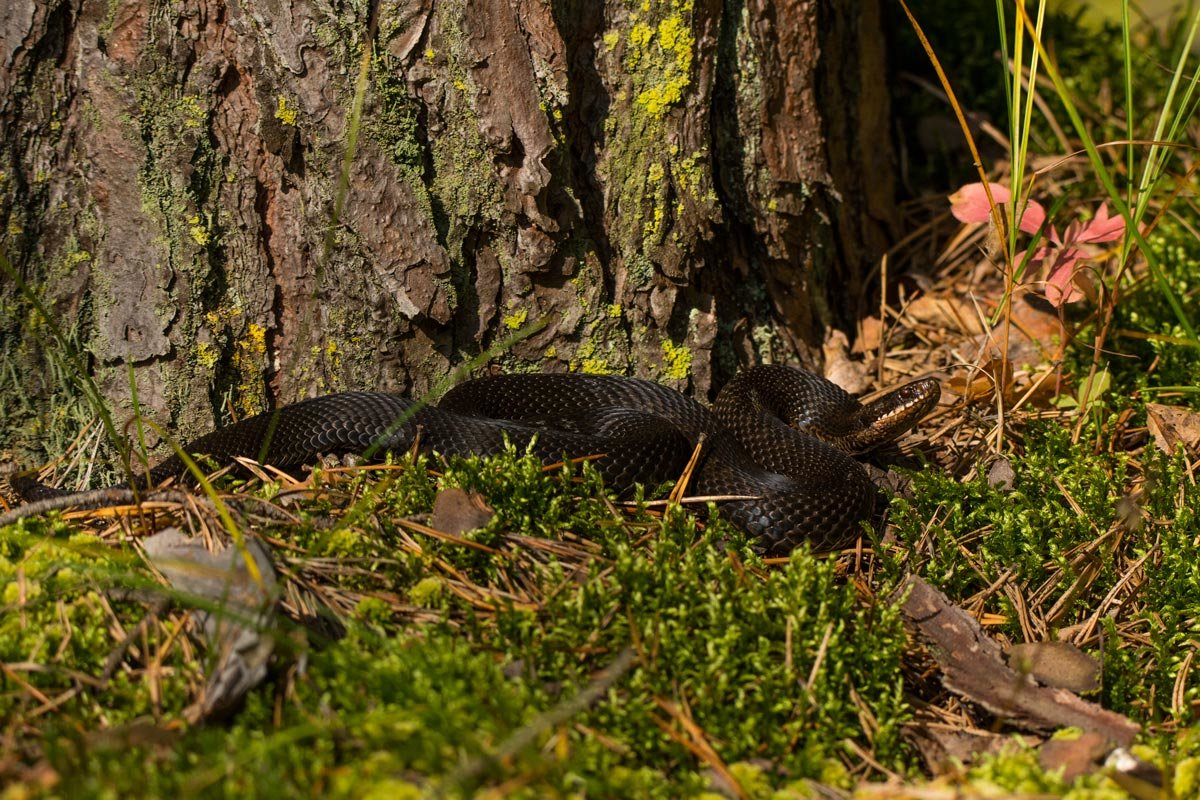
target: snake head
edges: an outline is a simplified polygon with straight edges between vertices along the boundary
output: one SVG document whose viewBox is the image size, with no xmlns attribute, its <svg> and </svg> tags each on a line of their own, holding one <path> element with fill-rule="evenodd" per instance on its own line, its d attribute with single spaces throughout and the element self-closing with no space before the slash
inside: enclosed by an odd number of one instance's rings
<svg viewBox="0 0 1200 800">
<path fill-rule="evenodd" d="M 853 452 L 864 452 L 893 441 L 911 429 L 936 406 L 941 394 L 940 384 L 935 378 L 925 378 L 904 385 L 863 406 L 857 415 L 861 424 L 854 436 L 849 438 L 847 443 Z"/>
</svg>

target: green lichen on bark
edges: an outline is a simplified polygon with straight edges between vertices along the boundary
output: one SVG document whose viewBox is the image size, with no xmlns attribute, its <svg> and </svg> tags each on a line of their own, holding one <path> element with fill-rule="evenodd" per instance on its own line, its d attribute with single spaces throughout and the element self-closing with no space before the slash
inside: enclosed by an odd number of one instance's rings
<svg viewBox="0 0 1200 800">
<path fill-rule="evenodd" d="M 665 0 L 640 4 L 603 36 L 603 57 L 615 62 L 610 73 L 623 76 L 620 84 L 612 87 L 612 103 L 605 123 L 606 147 L 597 170 L 604 176 L 614 196 L 613 239 L 635 287 L 649 287 L 664 244 L 682 245 L 681 237 L 669 233 L 684 216 L 689 204 L 701 209 L 700 216 L 713 215 L 718 204 L 707 165 L 710 157 L 706 144 L 692 150 L 682 149 L 675 122 L 670 118 L 671 110 L 689 101 L 696 42 L 692 29 L 696 19 L 693 0 Z"/>
<path fill-rule="evenodd" d="M 470 73 L 470 66 L 476 59 L 467 42 L 459 22 L 467 12 L 463 0 L 451 0 L 438 6 L 440 33 L 434 46 L 438 67 L 446 78 L 438 110 L 444 130 L 429 139 L 433 169 L 429 189 L 442 216 L 439 226 L 439 233 L 453 262 L 459 267 L 463 258 L 463 241 L 470 231 L 482 224 L 499 224 L 503 209 L 503 199 L 494 169 L 492 152 L 480 133 L 480 118 L 473 105 L 478 89 Z"/>
<path fill-rule="evenodd" d="M 137 118 L 125 122 L 139 132 L 144 151 L 139 180 L 143 217 L 161 233 L 156 240 L 171 279 L 164 288 L 168 302 L 157 312 L 163 329 L 175 345 L 178 357 L 169 368 L 157 370 L 172 414 L 181 416 L 185 427 L 208 425 L 209 414 L 194 401 L 215 385 L 224 387 L 243 414 L 262 410 L 267 403 L 262 376 L 266 365 L 261 324 L 246 317 L 226 274 L 223 233 L 233 223 L 223 201 L 228 157 L 217 151 L 212 133 L 212 97 L 173 83 L 174 69 L 147 43 L 142 57 L 155 67 L 138 75 L 130 85 L 136 99 Z"/>
</svg>

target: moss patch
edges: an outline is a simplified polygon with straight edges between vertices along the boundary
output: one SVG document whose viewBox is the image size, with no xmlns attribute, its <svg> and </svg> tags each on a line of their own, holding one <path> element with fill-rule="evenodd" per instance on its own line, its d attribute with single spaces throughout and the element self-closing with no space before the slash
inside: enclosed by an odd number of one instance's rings
<svg viewBox="0 0 1200 800">
<path fill-rule="evenodd" d="M 529 797 L 573 791 L 658 797 L 698 796 L 708 782 L 688 746 L 685 720 L 702 727 L 745 785 L 770 787 L 785 773 L 793 778 L 846 774 L 844 741 L 852 738 L 894 768 L 905 765 L 899 725 L 906 717 L 897 671 L 903 639 L 895 608 L 859 605 L 854 588 L 838 579 L 834 563 L 797 551 L 783 568 L 765 570 L 740 535 L 718 522 L 698 531 L 694 518 L 674 511 L 664 521 L 614 516 L 594 473 L 546 472 L 537 461 L 512 455 L 459 462 L 438 479 L 419 466 L 376 479 L 314 476 L 314 493 L 296 511 L 302 520 L 338 519 L 333 526 L 302 521 L 286 533 L 299 570 L 307 560 L 374 561 L 374 570 L 336 570 L 330 589 L 350 600 L 346 637 L 311 650 L 306 671 L 277 707 L 270 686 L 254 691 L 229 728 L 187 728 L 169 750 L 136 744 L 108 750 L 95 741 L 61 748 L 53 736 L 30 740 L 24 722 L 42 703 L 28 687 L 5 694 L 7 729 L 60 776 L 55 792 L 90 796 L 103 788 L 140 797 L 191 791 L 296 792 L 317 784 L 342 797 L 411 786 L 467 792 L 531 775 Z M 95 676 L 115 646 L 114 618 L 128 626 L 147 614 L 135 599 L 108 608 L 95 593 L 114 581 L 146 581 L 133 552 L 85 537 L 56 541 L 67 529 L 60 523 L 36 522 L 0 530 L 0 583 L 12 608 L 0 625 L 0 644 L 7 664 L 36 659 L 55 668 L 27 676 L 38 692 L 53 694 L 72 685 L 72 670 Z M 149 641 L 124 655 L 119 673 L 133 677 L 113 690 L 90 692 L 63 703 L 49 718 L 50 731 L 78 725 L 120 734 L 123 724 L 150 714 L 155 728 L 176 725 L 203 667 L 203 655 L 179 644 L 177 611 L 152 624 Z M 398 517 L 429 509 L 436 487 L 454 485 L 478 492 L 497 510 L 492 524 L 462 537 L 497 555 L 450 540 L 422 537 L 418 548 L 403 545 Z M 625 647 L 637 653 L 634 665 L 604 697 L 562 727 L 545 730 L 510 759 L 463 772 L 550 708 L 573 696 Z M 172 676 L 154 683 L 140 678 L 152 662 Z M 471 599 L 464 586 L 515 588 Z M 881 722 L 867 733 L 859 723 L 862 706 Z M 433 613 L 416 626 L 404 606 Z"/>
</svg>

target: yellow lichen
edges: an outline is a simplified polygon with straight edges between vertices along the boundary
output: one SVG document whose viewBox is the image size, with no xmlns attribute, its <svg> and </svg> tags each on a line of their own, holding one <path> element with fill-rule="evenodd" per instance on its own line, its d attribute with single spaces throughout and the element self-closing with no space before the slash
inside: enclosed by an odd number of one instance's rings
<svg viewBox="0 0 1200 800">
<path fill-rule="evenodd" d="M 207 116 L 207 111 L 196 96 L 186 95 L 180 98 L 176 106 L 182 115 L 184 126 L 188 128 L 199 128 L 205 120 Z"/>
<path fill-rule="evenodd" d="M 668 339 L 664 339 L 661 345 L 663 356 L 663 376 L 668 379 L 675 380 L 683 380 L 689 376 L 693 358 L 692 352 L 684 345 L 677 346 Z"/>
<path fill-rule="evenodd" d="M 266 327 L 252 322 L 247 325 L 245 336 L 237 343 L 232 361 L 233 366 L 241 378 L 237 391 L 239 409 L 247 416 L 262 410 L 266 401 L 261 375 L 263 368 L 263 358 L 266 353 Z"/>
<path fill-rule="evenodd" d="M 586 358 L 581 363 L 581 371 L 587 374 L 609 374 L 613 371 L 609 367 L 607 360 L 598 358 Z"/>
<path fill-rule="evenodd" d="M 644 57 L 649 66 L 657 73 L 657 82 L 641 90 L 635 99 L 653 116 L 662 116 L 669 107 L 679 103 L 689 83 L 695 42 L 688 20 L 684 15 L 690 15 L 692 4 L 686 1 L 676 6 L 676 11 L 660 21 L 656 29 L 642 22 L 635 24 L 629 33 L 631 46 L 627 67 L 635 70 Z"/>
<path fill-rule="evenodd" d="M 645 240 L 651 244 L 656 243 L 660 237 L 665 217 L 664 210 L 660 207 L 655 207 L 653 211 L 652 218 L 643 223 L 643 231 Z"/>
<path fill-rule="evenodd" d="M 265 345 L 266 331 L 265 327 L 256 323 L 249 323 L 248 328 L 248 339 L 254 350 L 261 353 L 265 351 Z"/>
<path fill-rule="evenodd" d="M 644 23 L 639 22 L 633 26 L 630 32 L 630 43 L 636 48 L 640 50 L 650 43 L 654 35 L 654 29 Z"/>
<path fill-rule="evenodd" d="M 90 252 L 86 250 L 76 250 L 67 254 L 64 260 L 66 267 L 75 267 L 81 264 L 89 262 L 93 259 Z"/>
<path fill-rule="evenodd" d="M 208 245 L 211 240 L 211 233 L 202 223 L 201 218 L 197 215 L 193 215 L 188 219 L 189 231 L 190 236 L 198 246 L 203 247 Z"/>
<path fill-rule="evenodd" d="M 602 39 L 607 50 L 611 52 L 619 42 L 620 37 L 618 32 L 614 30 L 607 31 Z"/>
<path fill-rule="evenodd" d="M 622 305 L 615 303 L 607 305 L 606 313 L 609 317 L 616 318 L 620 317 L 622 313 Z"/>
<path fill-rule="evenodd" d="M 549 345 L 544 352 L 544 358 L 555 358 L 557 355 L 557 349 L 555 345 Z"/>
<path fill-rule="evenodd" d="M 608 359 L 596 356 L 598 348 L 596 341 L 592 339 L 587 339 L 580 344 L 577 353 L 579 360 L 571 362 L 570 367 L 572 371 L 581 371 L 587 374 L 612 374 L 617 371 L 609 366 Z"/>
<path fill-rule="evenodd" d="M 207 342 L 198 342 L 196 346 L 196 360 L 200 365 L 206 369 L 213 369 L 219 361 L 220 355 L 219 351 L 214 346 Z"/>
<path fill-rule="evenodd" d="M 426 60 L 432 60 L 435 56 L 435 52 L 433 48 L 427 48 L 424 52 L 424 56 Z"/>
<path fill-rule="evenodd" d="M 297 107 L 291 104 L 289 100 L 283 95 L 279 95 L 277 99 L 277 108 L 275 112 L 274 117 L 286 125 L 295 127 L 297 123 L 299 111 Z"/>
<path fill-rule="evenodd" d="M 509 329 L 514 331 L 519 329 L 524 325 L 528 318 L 528 311 L 525 309 L 521 309 L 507 315 L 503 319 L 503 324 Z"/>
<path fill-rule="evenodd" d="M 706 167 L 709 156 L 705 150 L 698 150 L 685 157 L 676 159 L 674 163 L 672 173 L 681 188 L 701 202 L 714 205 L 717 201 L 715 193 L 710 186 L 702 195 L 701 190 L 708 173 Z"/>
</svg>

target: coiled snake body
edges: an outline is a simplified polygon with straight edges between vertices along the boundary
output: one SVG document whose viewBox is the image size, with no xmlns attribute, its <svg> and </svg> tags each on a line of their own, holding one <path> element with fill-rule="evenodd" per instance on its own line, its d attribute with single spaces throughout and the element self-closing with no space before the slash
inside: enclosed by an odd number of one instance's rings
<svg viewBox="0 0 1200 800">
<path fill-rule="evenodd" d="M 560 374 L 500 375 L 469 381 L 451 390 L 437 406 L 419 404 L 397 395 L 363 392 L 333 394 L 299 402 L 213 431 L 189 444 L 185 450 L 223 461 L 246 456 L 286 469 L 313 462 L 319 454 L 402 453 L 414 447 L 448 456 L 485 455 L 503 451 L 506 439 L 545 462 L 602 454 L 594 463 L 612 489 L 624 493 L 637 483 L 652 485 L 679 477 L 702 436 L 705 442 L 688 493 L 756 497 L 723 502 L 720 513 L 756 538 L 758 549 L 767 554 L 785 553 L 806 539 L 822 550 L 842 548 L 858 537 L 860 522 L 872 515 L 876 492 L 863 467 L 849 456 L 892 440 L 916 424 L 937 402 L 940 388 L 932 378 L 908 384 L 864 406 L 834 384 L 798 368 L 766 365 L 745 369 L 724 387 L 711 411 L 688 397 L 650 381 L 602 375 Z M 153 484 L 185 472 L 183 462 L 174 455 L 150 471 Z"/>
</svg>

